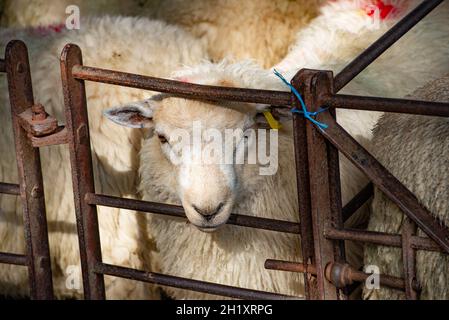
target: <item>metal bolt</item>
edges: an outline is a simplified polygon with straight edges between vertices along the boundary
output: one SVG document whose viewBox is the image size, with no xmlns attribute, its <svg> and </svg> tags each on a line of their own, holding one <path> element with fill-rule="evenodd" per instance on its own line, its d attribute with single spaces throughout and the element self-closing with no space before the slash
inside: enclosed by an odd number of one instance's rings
<svg viewBox="0 0 449 320">
<path fill-rule="evenodd" d="M 47 116 L 44 106 L 41 104 L 36 104 L 31 107 L 32 113 L 32 120 L 34 121 L 39 120 L 44 120 L 48 117 Z"/>
<path fill-rule="evenodd" d="M 41 190 L 38 186 L 35 186 L 32 188 L 31 195 L 34 199 L 35 198 L 39 198 L 41 195 Z"/>
<path fill-rule="evenodd" d="M 82 123 L 78 128 L 76 132 L 77 133 L 77 137 L 78 143 L 82 145 L 86 145 L 88 142 L 88 138 L 87 140 L 88 134 L 88 130 L 86 124 Z"/>
<path fill-rule="evenodd" d="M 16 71 L 19 73 L 23 73 L 25 71 L 25 67 L 23 63 L 22 62 L 18 62 L 17 66 L 16 67 Z"/>
</svg>

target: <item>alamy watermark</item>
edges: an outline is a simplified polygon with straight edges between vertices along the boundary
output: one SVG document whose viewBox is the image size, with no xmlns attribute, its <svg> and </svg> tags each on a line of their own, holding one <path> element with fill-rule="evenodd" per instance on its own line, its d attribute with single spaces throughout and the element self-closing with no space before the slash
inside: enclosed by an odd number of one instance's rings
<svg viewBox="0 0 449 320">
<path fill-rule="evenodd" d="M 366 273 L 370 274 L 365 281 L 365 285 L 366 289 L 373 290 L 373 289 L 377 290 L 380 289 L 380 270 L 378 266 L 374 265 L 368 265 L 366 266 L 365 267 L 365 273 Z"/>
<path fill-rule="evenodd" d="M 219 165 L 228 164 L 255 164 L 259 165 L 259 175 L 274 175 L 278 169 L 278 154 L 279 150 L 278 135 L 278 130 L 254 129 L 227 129 L 221 130 L 214 128 L 209 128 L 203 129 L 200 121 L 194 121 L 191 130 L 178 128 L 171 131 L 169 138 L 164 138 L 162 149 L 173 165 L 190 164 L 195 164 L 208 165 L 215 164 Z"/>
<path fill-rule="evenodd" d="M 66 288 L 70 290 L 77 290 L 77 291 L 81 290 L 81 288 L 82 280 L 80 267 L 76 265 L 70 265 L 66 268 L 65 273 L 66 277 L 65 284 Z"/>
<path fill-rule="evenodd" d="M 69 5 L 68 7 L 67 5 L 65 12 L 68 16 L 65 21 L 65 25 L 68 30 L 79 30 L 81 26 L 80 25 L 80 9 L 78 6 L 74 5 Z"/>
</svg>

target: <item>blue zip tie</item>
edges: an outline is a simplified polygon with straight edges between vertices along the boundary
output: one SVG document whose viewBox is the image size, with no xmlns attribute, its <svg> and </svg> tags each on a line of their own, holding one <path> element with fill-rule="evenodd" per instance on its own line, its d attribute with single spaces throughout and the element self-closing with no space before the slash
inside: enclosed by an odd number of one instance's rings
<svg viewBox="0 0 449 320">
<path fill-rule="evenodd" d="M 327 108 L 321 108 L 317 111 L 313 112 L 309 112 L 299 92 L 275 69 L 274 70 L 274 74 L 278 77 L 288 86 L 289 86 L 291 90 L 298 99 L 300 102 L 302 109 L 303 110 L 298 110 L 296 107 L 291 109 L 291 113 L 296 113 L 303 114 L 306 119 L 307 119 L 317 126 L 321 129 L 325 129 L 328 128 L 328 125 L 324 123 L 319 122 L 312 118 L 318 114 L 327 110 Z"/>
</svg>

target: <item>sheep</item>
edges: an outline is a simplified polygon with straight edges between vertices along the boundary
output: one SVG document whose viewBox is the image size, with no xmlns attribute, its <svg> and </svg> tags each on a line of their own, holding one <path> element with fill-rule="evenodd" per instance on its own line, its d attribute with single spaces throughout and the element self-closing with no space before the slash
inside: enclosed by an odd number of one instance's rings
<svg viewBox="0 0 449 320">
<path fill-rule="evenodd" d="M 305 25 L 318 14 L 318 9 L 326 0 L 313 1 L 305 0 L 248 0 L 244 1 L 234 0 L 201 0 L 187 1 L 177 0 L 115 1 L 91 1 L 81 0 L 59 1 L 41 0 L 30 5 L 29 1 L 19 0 L 7 0 L 5 9 L 3 25 L 12 26 L 33 26 L 64 23 L 69 15 L 65 13 L 66 6 L 74 4 L 79 6 L 82 18 L 87 15 L 114 14 L 141 16 L 158 19 L 184 28 L 203 40 L 207 46 L 210 57 L 217 61 L 228 56 L 232 56 L 236 59 L 250 58 L 254 59 L 267 68 L 280 61 L 287 51 L 288 46 L 293 42 L 293 38 L 297 31 Z"/>
<path fill-rule="evenodd" d="M 0 35 L 2 52 L 10 39 L 24 40 L 29 49 L 35 101 L 43 104 L 48 113 L 56 117 L 60 123 L 65 123 L 59 64 L 61 49 L 68 43 L 78 44 L 83 51 L 83 59 L 86 64 L 147 75 L 166 77 L 174 70 L 185 64 L 195 64 L 208 58 L 205 47 L 187 32 L 177 27 L 144 18 L 103 17 L 84 20 L 82 29 L 77 31 L 46 29 L 3 29 Z M 125 197 L 134 197 L 137 169 L 137 157 L 143 132 L 117 127 L 102 119 L 102 107 L 143 98 L 149 91 L 92 83 L 86 83 L 90 129 L 97 192 Z M 79 255 L 75 221 L 69 155 L 66 146 L 41 148 L 42 167 L 43 171 L 55 293 L 58 298 L 79 297 L 83 291 L 67 288 L 65 283 L 78 274 Z M 154 247 L 150 236 L 142 229 L 146 224 L 145 218 L 132 211 L 98 207 L 103 258 L 111 263 L 126 265 L 131 267 L 150 270 L 153 262 L 149 260 L 149 253 Z M 24 243 L 19 199 L 4 194 L 0 199 L 0 251 L 13 252 L 23 252 Z M 0 181 L 18 182 L 15 162 L 9 108 L 1 107 L 0 112 L 0 149 L 2 153 L 0 165 Z M 157 291 L 142 284 L 116 278 L 106 277 L 106 298 L 132 298 L 137 299 L 158 298 Z M 0 265 L 0 293 L 11 296 L 27 295 L 26 272 L 14 266 Z M 1 75 L 1 106 L 9 106 L 5 75 Z"/>
<path fill-rule="evenodd" d="M 140 155 L 140 181 L 139 192 L 144 200 L 159 201 L 183 205 L 190 223 L 186 225 L 178 219 L 156 216 L 150 218 L 149 233 L 153 234 L 158 249 L 157 258 L 162 272 L 185 277 L 287 294 L 303 295 L 302 275 L 268 271 L 264 269 L 264 261 L 267 257 L 296 261 L 300 255 L 300 244 L 297 236 L 239 227 L 224 225 L 231 211 L 238 213 L 298 222 L 294 160 L 291 133 L 291 123 L 287 122 L 279 132 L 279 160 L 276 175 L 260 176 L 256 165 L 237 165 L 233 168 L 228 166 L 198 165 L 183 162 L 173 165 L 172 161 L 176 158 L 170 150 L 177 149 L 176 129 L 181 127 L 189 131 L 193 129 L 192 121 L 200 119 L 204 128 L 226 128 L 241 129 L 257 122 L 257 108 L 246 104 L 227 104 L 184 100 L 163 95 L 108 110 L 105 115 L 118 124 L 134 127 L 145 126 L 150 132 L 144 141 Z M 352 6 L 350 11 L 348 0 L 337 3 L 333 3 L 323 9 L 323 16 L 318 18 L 298 36 L 298 43 L 308 40 L 307 50 L 302 51 L 298 46 L 289 56 L 289 62 L 279 64 L 288 75 L 303 67 L 322 68 L 312 62 L 319 57 L 323 67 L 338 71 L 347 61 L 326 52 L 319 36 L 332 30 L 343 38 L 329 37 L 326 46 L 337 48 L 344 58 L 351 58 L 358 53 L 358 49 L 366 47 L 390 25 L 404 14 L 379 21 L 380 28 L 371 27 L 372 18 L 360 16 L 360 7 Z M 174 73 L 174 78 L 193 83 L 267 89 L 287 90 L 270 70 L 264 70 L 248 62 L 231 63 L 223 62 L 216 64 L 206 63 Z M 415 31 L 399 48 L 394 48 L 368 70 L 367 74 L 348 86 L 345 92 L 365 94 L 376 91 L 375 80 L 378 74 L 395 65 L 394 73 L 386 73 L 384 83 L 395 85 L 401 81 L 395 77 L 404 74 L 409 65 L 403 62 L 410 56 L 419 55 L 434 38 L 441 38 L 439 32 L 420 35 L 423 31 Z M 370 132 L 380 113 L 364 113 L 355 111 L 339 110 L 337 120 L 365 146 L 369 146 Z M 347 202 L 367 181 L 362 174 L 353 168 L 345 158 L 341 156 L 341 174 L 343 203 Z M 427 69 L 421 82 L 441 72 L 438 68 L 447 68 L 447 47 L 443 47 L 444 54 L 436 56 L 436 63 L 426 64 Z M 448 13 L 446 5 L 421 25 L 433 30 L 429 25 L 445 28 L 444 14 Z M 210 298 L 210 295 L 167 288 L 168 294 L 177 299 Z M 420 79 L 403 84 L 402 89 L 385 86 L 388 94 L 410 90 Z M 329 21 L 333 19 L 355 22 L 352 27 Z M 299 65 L 292 65 L 291 58 L 296 49 Z M 321 47 L 320 51 L 309 50 L 316 40 Z M 140 114 L 142 122 L 134 122 L 133 113 Z M 360 41 L 356 47 L 354 39 Z M 404 51 L 412 48 L 420 50 Z M 286 68 L 287 63 L 293 72 Z M 413 72 L 408 78 L 415 77 Z"/>
<path fill-rule="evenodd" d="M 449 123 L 448 118 L 411 115 L 405 114 L 385 114 L 375 126 L 373 141 L 373 152 L 385 167 L 407 187 L 415 194 L 419 201 L 423 205 L 446 226 L 449 226 L 449 175 L 448 171 L 449 147 Z M 421 287 L 420 299 L 428 299 L 449 300 L 449 258 L 447 254 L 425 251 L 417 251 L 416 260 L 417 280 Z M 397 234 L 401 232 L 405 218 L 403 212 L 380 191 L 375 188 L 375 194 L 372 204 L 372 214 L 369 221 L 368 230 L 392 233 Z M 401 249 L 383 246 L 367 245 L 365 253 L 365 264 L 378 266 L 380 273 L 403 277 L 402 256 Z M 443 77 L 433 81 L 413 93 L 412 98 L 431 101 L 449 102 L 449 73 Z M 384 288 L 369 290 L 365 288 L 364 293 L 364 299 L 405 299 L 405 294 L 400 291 Z M 417 234 L 423 236 L 423 232 L 419 230 Z"/>
<path fill-rule="evenodd" d="M 215 0 L 211 1 L 197 0 L 190 1 L 176 0 L 165 0 L 161 1 L 147 1 L 144 6 L 144 14 L 184 27 L 195 35 L 202 38 L 207 43 L 209 56 L 216 62 L 230 56 L 236 60 L 251 58 L 258 62 L 262 67 L 267 68 L 279 62 L 287 52 L 288 47 L 293 41 L 296 33 L 318 15 L 320 6 L 328 1 L 326 0 L 311 1 L 305 0 L 252 0 L 248 1 L 230 0 Z"/>
<path fill-rule="evenodd" d="M 72 11 L 66 12 L 66 9 L 70 6 L 76 6 L 79 8 L 81 17 L 88 16 L 103 15 L 107 14 L 112 15 L 136 15 L 140 6 L 137 0 L 126 1 L 114 0 L 101 0 L 97 1 L 81 0 L 64 0 L 66 1 L 36 0 L 32 1 L 26 0 L 4 0 L 3 6 L 4 6 L 3 16 L 1 16 L 1 25 L 9 27 L 34 27 L 65 23 Z"/>
</svg>

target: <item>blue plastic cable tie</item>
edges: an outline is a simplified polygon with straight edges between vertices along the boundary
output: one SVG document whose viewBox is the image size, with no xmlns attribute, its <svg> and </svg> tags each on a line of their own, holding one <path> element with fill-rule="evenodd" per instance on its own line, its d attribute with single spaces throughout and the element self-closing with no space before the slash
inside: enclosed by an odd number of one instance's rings
<svg viewBox="0 0 449 320">
<path fill-rule="evenodd" d="M 319 122 L 312 118 L 318 114 L 327 110 L 327 108 L 321 108 L 317 111 L 313 112 L 309 112 L 299 92 L 275 69 L 274 70 L 274 74 L 278 77 L 288 86 L 289 86 L 294 95 L 297 97 L 300 102 L 302 109 L 303 110 L 299 110 L 296 108 L 292 108 L 291 111 L 293 113 L 299 113 L 305 115 L 303 116 L 321 129 L 325 129 L 328 128 L 328 125 L 324 123 Z"/>
</svg>

